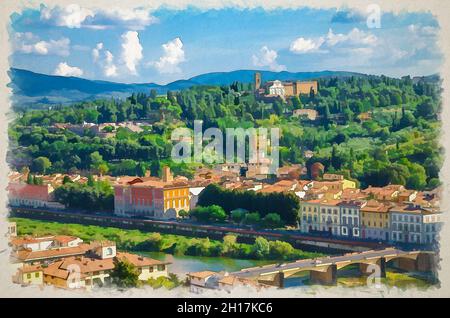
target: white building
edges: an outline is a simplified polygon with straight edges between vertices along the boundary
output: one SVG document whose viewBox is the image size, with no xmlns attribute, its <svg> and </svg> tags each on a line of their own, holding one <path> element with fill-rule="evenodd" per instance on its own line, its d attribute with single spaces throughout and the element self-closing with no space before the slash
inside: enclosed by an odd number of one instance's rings
<svg viewBox="0 0 450 318">
<path fill-rule="evenodd" d="M 341 224 L 340 211 L 340 207 L 337 205 L 341 202 L 338 200 L 330 200 L 324 199 L 321 200 L 320 213 L 320 223 L 321 221 L 320 227 L 322 232 L 329 232 L 330 234 L 339 236 L 341 234 L 341 230 L 340 226 Z"/>
<path fill-rule="evenodd" d="M 411 204 L 397 206 L 391 209 L 391 240 L 394 242 L 408 243 L 425 244 L 430 244 L 436 242 L 441 226 L 441 212 L 435 210 L 422 208 Z"/>
<path fill-rule="evenodd" d="M 214 289 L 216 285 L 218 285 L 219 278 L 217 272 L 209 271 L 203 271 L 199 272 L 196 272 L 188 273 L 187 276 L 189 280 L 190 287 L 190 291 L 197 294 L 201 293 L 206 289 Z"/>
<path fill-rule="evenodd" d="M 277 80 L 276 79 L 270 87 L 269 85 L 269 94 L 271 95 L 275 95 L 280 96 L 284 98 L 285 94 L 285 89 L 281 81 Z"/>
<path fill-rule="evenodd" d="M 341 222 L 340 215 L 340 208 L 339 206 L 340 200 L 314 199 L 315 200 L 301 201 L 300 206 L 300 217 L 301 223 L 300 228 L 302 232 L 307 233 L 314 231 L 326 232 L 333 235 L 340 235 L 341 231 L 340 226 Z"/>
<path fill-rule="evenodd" d="M 64 248 L 76 247 L 83 243 L 83 240 L 77 237 L 72 236 L 60 235 L 55 236 L 35 237 L 16 237 L 11 240 L 11 244 L 14 250 L 20 250 L 25 249 L 29 250 L 33 252 Z"/>
<path fill-rule="evenodd" d="M 204 187 L 190 187 L 189 190 L 189 200 L 190 208 L 191 210 L 195 208 L 197 205 L 200 193 L 206 188 Z"/>
<path fill-rule="evenodd" d="M 11 237 L 16 237 L 17 235 L 17 227 L 16 222 L 8 222 L 8 227 L 6 235 L 6 237 L 10 238 Z"/>
<path fill-rule="evenodd" d="M 360 237 L 360 212 L 361 208 L 365 206 L 367 203 L 366 201 L 342 201 L 339 205 L 340 209 L 341 225 L 341 236 L 344 236 L 358 238 Z"/>
</svg>

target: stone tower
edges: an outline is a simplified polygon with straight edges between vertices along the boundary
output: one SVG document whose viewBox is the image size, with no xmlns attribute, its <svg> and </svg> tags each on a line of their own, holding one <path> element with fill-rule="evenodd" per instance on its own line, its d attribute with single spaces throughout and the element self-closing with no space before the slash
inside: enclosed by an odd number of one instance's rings
<svg viewBox="0 0 450 318">
<path fill-rule="evenodd" d="M 259 72 L 255 72 L 254 77 L 255 90 L 258 90 L 261 86 L 261 74 Z"/>
<path fill-rule="evenodd" d="M 173 180 L 173 176 L 171 172 L 169 167 L 164 165 L 162 173 L 162 178 L 163 182 L 172 182 Z"/>
</svg>

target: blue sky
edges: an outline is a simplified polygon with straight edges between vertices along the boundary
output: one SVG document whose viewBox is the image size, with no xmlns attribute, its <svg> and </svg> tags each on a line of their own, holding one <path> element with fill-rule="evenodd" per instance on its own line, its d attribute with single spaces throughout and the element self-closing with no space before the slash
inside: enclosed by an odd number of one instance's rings
<svg viewBox="0 0 450 318">
<path fill-rule="evenodd" d="M 12 66 L 42 73 L 123 82 L 148 82 L 165 83 L 209 72 L 243 69 L 285 70 L 293 72 L 302 71 L 341 70 L 393 76 L 414 75 L 427 75 L 438 72 L 443 58 L 436 44 L 439 28 L 435 19 L 428 13 L 381 14 L 380 28 L 368 28 L 366 13 L 348 10 L 324 10 L 303 8 L 293 10 L 281 9 L 266 11 L 262 9 L 239 9 L 201 10 L 193 7 L 183 10 L 132 8 L 125 10 L 111 8 L 96 10 L 73 5 L 62 7 L 46 7 L 42 5 L 39 9 L 27 9 L 11 16 L 10 36 L 13 50 L 10 60 Z"/>
</svg>

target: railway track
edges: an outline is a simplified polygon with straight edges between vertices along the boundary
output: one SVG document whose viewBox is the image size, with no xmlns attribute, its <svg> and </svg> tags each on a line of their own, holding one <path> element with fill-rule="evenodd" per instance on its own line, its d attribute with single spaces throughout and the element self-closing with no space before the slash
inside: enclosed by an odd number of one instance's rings
<svg viewBox="0 0 450 318">
<path fill-rule="evenodd" d="M 13 216 L 47 220 L 116 227 L 129 229 L 158 230 L 174 234 L 179 233 L 185 234 L 190 232 L 193 235 L 198 235 L 220 237 L 231 233 L 237 235 L 241 238 L 253 239 L 260 236 L 264 237 L 271 240 L 285 240 L 299 244 L 313 245 L 314 246 L 339 250 L 347 250 L 352 251 L 356 248 L 363 249 L 385 248 L 387 245 L 369 241 L 345 240 L 337 238 L 304 235 L 255 230 L 223 226 L 186 223 L 174 221 L 129 218 L 113 216 L 90 214 L 79 212 L 15 207 L 11 207 L 11 215 Z"/>
</svg>

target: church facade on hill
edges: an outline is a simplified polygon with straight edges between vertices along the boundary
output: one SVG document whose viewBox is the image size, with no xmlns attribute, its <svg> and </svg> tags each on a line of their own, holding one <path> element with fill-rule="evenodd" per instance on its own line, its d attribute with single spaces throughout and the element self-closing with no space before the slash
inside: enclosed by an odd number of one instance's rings
<svg viewBox="0 0 450 318">
<path fill-rule="evenodd" d="M 256 72 L 254 76 L 255 93 L 258 98 L 263 99 L 272 99 L 281 98 L 283 99 L 295 96 L 299 96 L 302 94 L 313 94 L 317 93 L 318 89 L 318 85 L 317 81 L 281 81 L 279 80 L 269 81 L 262 83 L 261 73 Z"/>
</svg>

